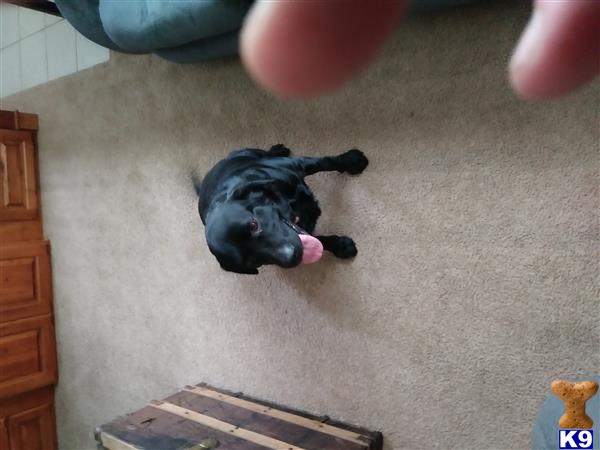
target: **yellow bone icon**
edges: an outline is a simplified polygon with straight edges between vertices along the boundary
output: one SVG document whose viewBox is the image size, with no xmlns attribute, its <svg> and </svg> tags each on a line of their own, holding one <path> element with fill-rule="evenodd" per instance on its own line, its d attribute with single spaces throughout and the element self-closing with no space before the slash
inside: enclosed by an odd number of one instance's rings
<svg viewBox="0 0 600 450">
<path fill-rule="evenodd" d="M 586 413 L 585 405 L 587 400 L 594 396 L 598 390 L 598 383 L 594 381 L 585 381 L 573 383 L 563 380 L 556 380 L 551 383 L 551 389 L 554 394 L 564 402 L 565 408 L 564 413 L 559 420 L 559 427 L 562 429 L 591 429 L 593 425 L 593 421 Z"/>
</svg>

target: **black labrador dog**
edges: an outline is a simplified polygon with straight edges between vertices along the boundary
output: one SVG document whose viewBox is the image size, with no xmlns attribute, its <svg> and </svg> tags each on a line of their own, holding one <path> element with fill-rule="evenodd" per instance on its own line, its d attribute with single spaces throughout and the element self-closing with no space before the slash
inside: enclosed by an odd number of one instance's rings
<svg viewBox="0 0 600 450">
<path fill-rule="evenodd" d="M 335 171 L 358 175 L 368 166 L 368 160 L 361 151 L 354 149 L 333 157 L 290 157 L 290 150 L 279 143 L 267 151 L 256 149 L 246 149 L 235 151 L 215 165 L 201 182 L 194 182 L 199 198 L 199 213 L 205 228 L 205 234 L 208 246 L 224 270 L 244 274 L 258 274 L 258 268 L 264 265 L 273 264 L 286 268 L 297 266 L 302 260 L 303 248 L 299 235 L 313 233 L 321 211 L 317 201 L 305 181 L 305 177 L 323 171 Z M 325 249 L 340 258 L 351 258 L 357 254 L 356 244 L 348 236 L 316 236 Z"/>
</svg>

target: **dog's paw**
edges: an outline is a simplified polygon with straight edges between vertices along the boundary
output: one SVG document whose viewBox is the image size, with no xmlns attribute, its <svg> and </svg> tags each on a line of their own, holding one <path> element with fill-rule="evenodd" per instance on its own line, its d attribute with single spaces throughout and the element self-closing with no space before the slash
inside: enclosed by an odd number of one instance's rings
<svg viewBox="0 0 600 450">
<path fill-rule="evenodd" d="M 335 242 L 332 246 L 330 250 L 336 257 L 344 259 L 352 258 L 357 255 L 357 248 L 355 243 L 350 237 L 342 236 L 337 238 Z"/>
<path fill-rule="evenodd" d="M 289 148 L 286 147 L 282 144 L 277 144 L 272 146 L 268 152 L 271 155 L 277 157 L 286 157 L 290 156 L 291 152 Z"/>
<path fill-rule="evenodd" d="M 360 174 L 365 170 L 369 163 L 367 158 L 362 151 L 356 149 L 352 149 L 338 156 L 337 160 L 340 166 L 339 170 L 353 175 Z"/>
</svg>

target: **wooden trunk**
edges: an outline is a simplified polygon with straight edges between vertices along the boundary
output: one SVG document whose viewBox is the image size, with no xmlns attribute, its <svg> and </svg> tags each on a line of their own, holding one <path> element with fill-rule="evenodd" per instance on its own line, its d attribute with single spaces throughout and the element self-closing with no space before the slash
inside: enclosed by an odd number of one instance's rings
<svg viewBox="0 0 600 450">
<path fill-rule="evenodd" d="M 160 401 L 154 401 L 145 407 L 99 427 L 95 434 L 101 448 L 113 450 L 136 449 L 159 449 L 163 450 L 190 449 L 196 450 L 216 448 L 223 450 L 380 450 L 382 446 L 382 434 L 334 421 L 325 416 L 320 417 L 254 399 L 239 393 L 235 394 L 203 384 L 188 386 L 181 391 Z"/>
</svg>

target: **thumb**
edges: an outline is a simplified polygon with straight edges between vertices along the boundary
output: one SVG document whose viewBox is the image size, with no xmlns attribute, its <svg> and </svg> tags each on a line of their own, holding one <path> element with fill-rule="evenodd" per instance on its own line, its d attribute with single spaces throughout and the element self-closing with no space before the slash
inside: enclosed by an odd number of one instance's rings
<svg viewBox="0 0 600 450">
<path fill-rule="evenodd" d="M 522 96 L 532 99 L 540 99 L 558 97 L 579 87 L 592 79 L 600 73 L 600 1 L 596 0 L 536 0 L 533 15 L 513 55 L 510 65 L 510 80 L 515 90 Z"/>
<path fill-rule="evenodd" d="M 351 78 L 372 60 L 384 43 L 402 14 L 407 0 L 326 0 L 279 1 L 259 0 L 250 11 L 241 34 L 241 52 L 244 63 L 255 80 L 264 87 L 283 96 L 302 97 L 319 94 L 335 88 Z"/>
</svg>

